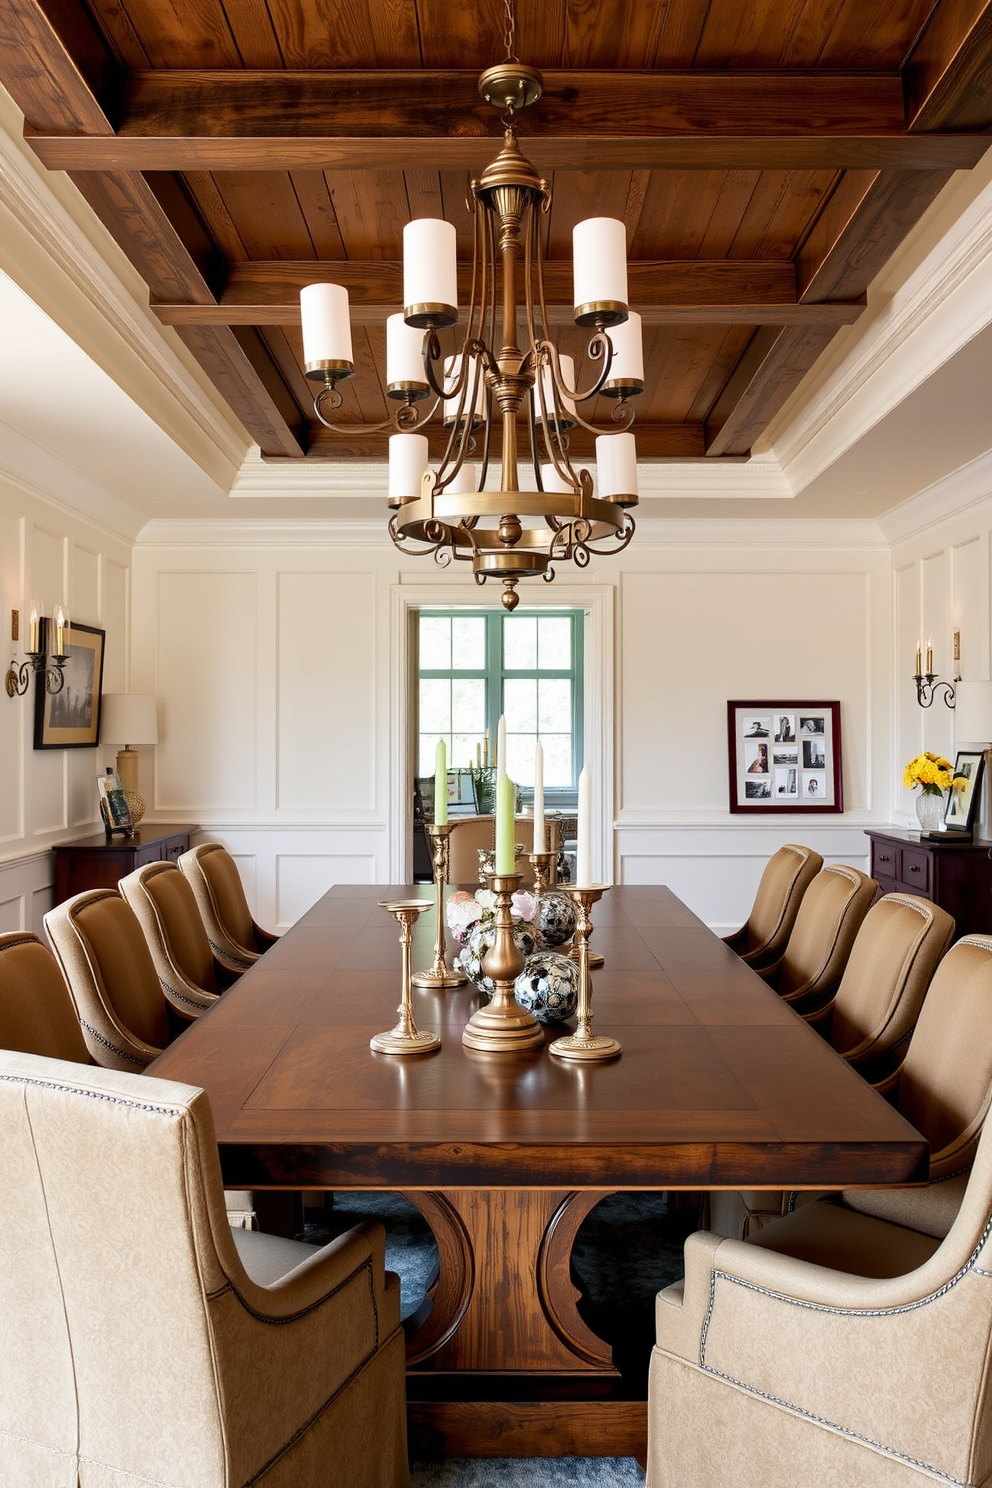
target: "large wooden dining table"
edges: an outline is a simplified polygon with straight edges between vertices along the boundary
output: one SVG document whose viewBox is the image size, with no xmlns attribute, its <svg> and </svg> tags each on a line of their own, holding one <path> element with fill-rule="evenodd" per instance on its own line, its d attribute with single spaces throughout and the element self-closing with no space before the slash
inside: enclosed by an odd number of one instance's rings
<svg viewBox="0 0 992 1488">
<path fill-rule="evenodd" d="M 630 1400 L 605 1344 L 581 1318 L 569 1266 L 572 1243 L 584 1219 L 606 1194 L 622 1190 L 817 1189 L 918 1182 L 927 1176 L 928 1154 L 924 1139 L 669 891 L 663 887 L 615 887 L 596 905 L 593 944 L 606 958 L 593 978 L 595 1027 L 620 1039 L 623 1055 L 608 1064 L 564 1064 L 541 1049 L 524 1054 L 480 1054 L 462 1046 L 461 1032 L 480 996 L 473 988 L 414 992 L 417 1024 L 441 1035 L 440 1052 L 407 1058 L 372 1053 L 369 1038 L 394 1024 L 399 992 L 398 928 L 377 902 L 392 897 L 433 895 L 431 886 L 339 886 L 332 889 L 151 1067 L 150 1073 L 203 1086 L 210 1096 L 226 1184 L 236 1188 L 400 1190 L 422 1210 L 439 1244 L 440 1266 L 430 1317 L 408 1341 L 411 1429 L 420 1448 L 458 1455 L 625 1454 L 643 1446 L 644 1402 Z M 434 914 L 428 911 L 415 928 L 414 968 L 432 963 Z"/>
</svg>

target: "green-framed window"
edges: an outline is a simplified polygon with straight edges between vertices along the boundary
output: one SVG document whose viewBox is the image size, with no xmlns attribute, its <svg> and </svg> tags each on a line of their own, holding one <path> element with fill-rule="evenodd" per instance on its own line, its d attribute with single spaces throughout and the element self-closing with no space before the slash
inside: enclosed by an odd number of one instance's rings
<svg viewBox="0 0 992 1488">
<path fill-rule="evenodd" d="M 534 747 L 539 738 L 543 746 L 545 791 L 549 804 L 571 804 L 582 765 L 582 681 L 583 611 L 547 610 L 504 612 L 422 610 L 419 622 L 419 775 L 433 774 L 437 738 L 447 740 L 449 769 L 473 766 L 488 729 L 491 742 L 491 763 L 495 763 L 495 744 L 499 715 L 505 715 L 507 732 L 507 771 L 526 795 L 533 787 Z"/>
</svg>

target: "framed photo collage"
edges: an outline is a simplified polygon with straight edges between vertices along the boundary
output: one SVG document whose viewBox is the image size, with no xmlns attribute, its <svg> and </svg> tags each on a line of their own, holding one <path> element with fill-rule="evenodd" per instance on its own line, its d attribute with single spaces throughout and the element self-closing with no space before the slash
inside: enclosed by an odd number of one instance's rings
<svg viewBox="0 0 992 1488">
<path fill-rule="evenodd" d="M 840 702 L 730 701 L 728 709 L 729 782 L 731 813 L 814 812 L 842 812 Z"/>
</svg>

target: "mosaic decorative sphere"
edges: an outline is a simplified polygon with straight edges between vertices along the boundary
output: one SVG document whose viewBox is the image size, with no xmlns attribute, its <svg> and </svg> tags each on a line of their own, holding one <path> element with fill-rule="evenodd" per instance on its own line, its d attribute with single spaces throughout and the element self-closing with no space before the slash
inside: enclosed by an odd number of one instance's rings
<svg viewBox="0 0 992 1488">
<path fill-rule="evenodd" d="M 577 914 L 574 902 L 566 895 L 552 891 L 543 894 L 539 902 L 538 943 L 543 948 L 561 945 L 570 939 L 576 928 Z"/>
<path fill-rule="evenodd" d="M 528 957 L 524 970 L 516 979 L 514 993 L 517 1002 L 543 1024 L 554 1024 L 564 1022 L 576 1012 L 578 1001 L 579 971 L 578 965 L 565 956 L 549 951 L 540 951 Z"/>
<path fill-rule="evenodd" d="M 495 992 L 495 983 L 482 972 L 482 960 L 495 941 L 495 916 L 489 911 L 480 922 L 472 927 L 466 935 L 465 944 L 459 958 L 461 966 L 473 984 L 491 997 Z M 530 923 L 520 918 L 513 918 L 512 925 L 515 942 L 522 955 L 526 958 L 532 956 L 536 948 L 534 929 Z"/>
</svg>

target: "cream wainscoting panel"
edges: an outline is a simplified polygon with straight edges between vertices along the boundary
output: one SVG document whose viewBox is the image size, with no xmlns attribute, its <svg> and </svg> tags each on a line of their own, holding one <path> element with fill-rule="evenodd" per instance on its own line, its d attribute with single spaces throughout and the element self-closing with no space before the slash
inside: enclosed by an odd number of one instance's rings
<svg viewBox="0 0 992 1488">
<path fill-rule="evenodd" d="M 311 853 L 280 853 L 275 860 L 276 878 L 276 928 L 281 931 L 292 924 L 336 883 L 358 883 L 371 884 L 376 881 L 376 859 L 374 854 Z"/>
<path fill-rule="evenodd" d="M 155 811 L 172 815 L 222 809 L 252 811 L 256 805 L 257 653 L 257 579 L 254 571 L 168 571 L 158 574 L 155 691 L 162 701 L 162 736 L 155 752 Z"/>
<path fill-rule="evenodd" d="M 48 849 L 41 852 L 31 852 L 0 864 L 0 931 L 31 931 L 45 941 L 43 915 L 52 907 L 54 882 L 54 857 Z"/>
<path fill-rule="evenodd" d="M 278 697 L 276 808 L 283 812 L 374 812 L 376 799 L 376 580 L 374 572 L 283 571 L 277 575 Z"/>
</svg>

